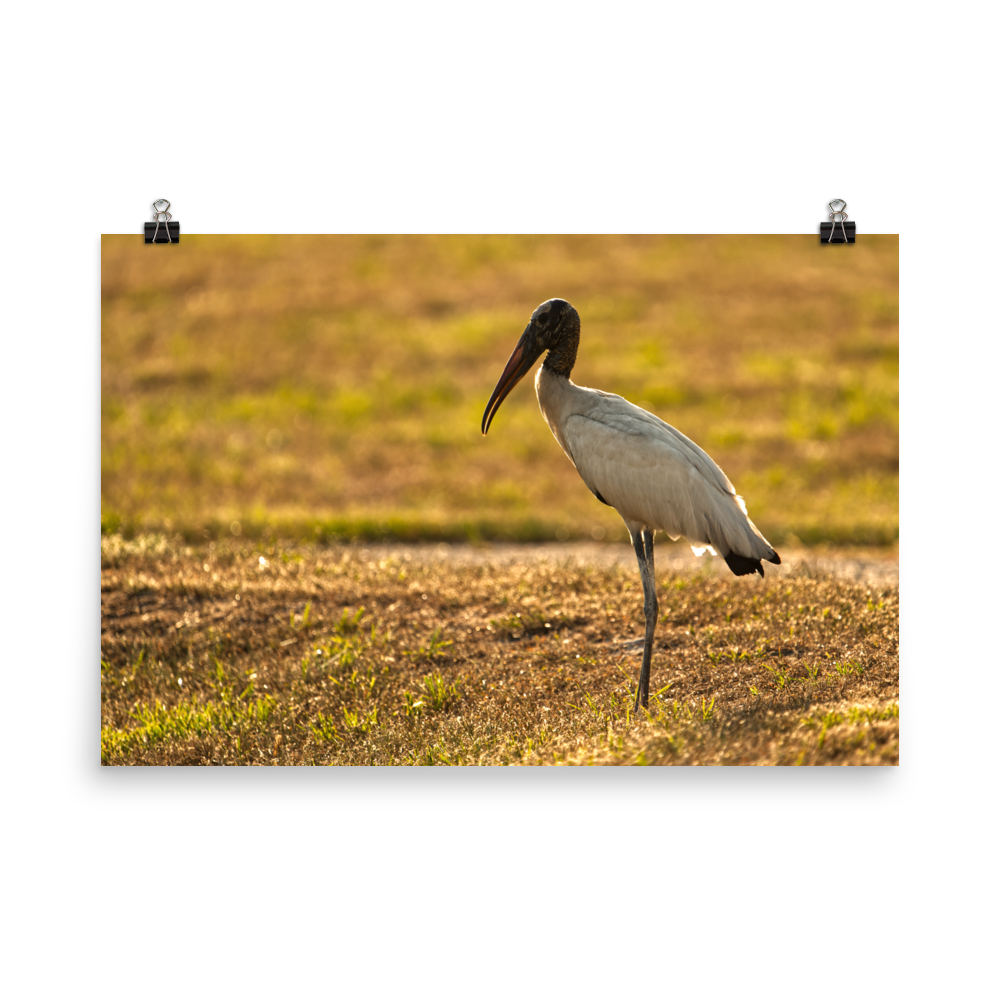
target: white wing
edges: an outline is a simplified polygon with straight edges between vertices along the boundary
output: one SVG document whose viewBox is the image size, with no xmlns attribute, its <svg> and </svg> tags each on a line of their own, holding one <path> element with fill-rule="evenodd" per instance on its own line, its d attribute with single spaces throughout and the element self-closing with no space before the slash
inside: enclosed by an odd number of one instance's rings
<svg viewBox="0 0 1000 1000">
<path fill-rule="evenodd" d="M 683 536 L 694 545 L 710 545 L 724 555 L 734 551 L 740 555 L 760 559 L 773 555 L 773 549 L 747 517 L 744 504 L 721 469 L 700 447 L 670 425 L 618 396 L 595 392 L 586 413 L 570 413 L 563 419 L 561 428 L 570 456 L 588 487 L 617 509 L 624 519 L 665 531 L 673 538 Z"/>
</svg>

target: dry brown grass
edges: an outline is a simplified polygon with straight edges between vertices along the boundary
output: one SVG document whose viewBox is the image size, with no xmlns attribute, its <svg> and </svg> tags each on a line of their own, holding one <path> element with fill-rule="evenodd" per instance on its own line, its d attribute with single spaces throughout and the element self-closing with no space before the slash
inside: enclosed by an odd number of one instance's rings
<svg viewBox="0 0 1000 1000">
<path fill-rule="evenodd" d="M 627 643 L 642 634 L 641 586 L 635 569 L 584 565 L 552 557 L 504 563 L 436 558 L 432 550 L 399 551 L 351 546 L 281 548 L 223 543 L 193 547 L 150 535 L 131 541 L 114 534 L 102 542 L 102 757 L 107 764 L 540 764 L 563 763 L 738 764 L 898 764 L 898 589 L 836 580 L 807 565 L 771 573 L 764 581 L 715 575 L 713 563 L 700 572 L 659 569 L 661 616 L 653 668 L 651 713 L 638 720 L 629 718 L 639 658 Z"/>
</svg>

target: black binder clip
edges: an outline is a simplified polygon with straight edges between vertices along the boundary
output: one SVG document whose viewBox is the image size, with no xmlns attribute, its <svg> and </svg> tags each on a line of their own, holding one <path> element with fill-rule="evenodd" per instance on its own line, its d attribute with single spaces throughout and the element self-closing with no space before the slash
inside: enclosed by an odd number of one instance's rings
<svg viewBox="0 0 1000 1000">
<path fill-rule="evenodd" d="M 848 217 L 845 211 L 847 203 L 841 199 L 835 199 L 828 204 L 831 210 L 829 222 L 820 223 L 820 238 L 822 243 L 845 244 L 843 243 L 855 244 L 856 223 L 846 221 Z M 837 223 L 840 223 L 840 234 L 837 233 Z"/>
<path fill-rule="evenodd" d="M 170 203 L 167 199 L 159 199 L 153 203 L 154 213 L 154 221 L 144 223 L 144 240 L 145 244 L 156 243 L 179 243 L 179 222 L 170 221 L 172 217 L 169 211 Z"/>
</svg>

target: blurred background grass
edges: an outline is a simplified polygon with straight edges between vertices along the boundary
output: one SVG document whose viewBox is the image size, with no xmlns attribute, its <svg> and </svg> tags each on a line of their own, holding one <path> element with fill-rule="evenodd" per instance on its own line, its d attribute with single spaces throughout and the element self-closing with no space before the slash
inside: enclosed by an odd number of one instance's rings
<svg viewBox="0 0 1000 1000">
<path fill-rule="evenodd" d="M 507 399 L 485 440 L 478 429 L 486 401 L 533 308 L 551 296 L 568 298 L 581 311 L 583 339 L 573 381 L 621 394 L 673 424 L 711 453 L 746 499 L 751 516 L 773 544 L 894 544 L 898 537 L 898 237 L 864 235 L 854 247 L 821 247 L 816 236 L 191 236 L 174 247 L 150 248 L 133 235 L 102 238 L 102 531 L 165 529 L 193 538 L 232 537 L 543 540 L 628 537 L 617 514 L 590 494 L 542 421 L 529 379 Z"/>
</svg>

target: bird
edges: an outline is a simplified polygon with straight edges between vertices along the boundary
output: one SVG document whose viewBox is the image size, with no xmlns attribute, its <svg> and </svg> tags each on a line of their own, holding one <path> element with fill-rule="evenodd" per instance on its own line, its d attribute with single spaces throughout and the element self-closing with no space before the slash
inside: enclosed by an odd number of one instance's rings
<svg viewBox="0 0 1000 1000">
<path fill-rule="evenodd" d="M 653 642 L 658 615 L 654 563 L 654 531 L 664 531 L 674 542 L 683 535 L 698 556 L 706 551 L 723 556 L 734 575 L 764 574 L 762 561 L 780 564 L 780 557 L 750 519 L 744 501 L 718 465 L 697 444 L 663 420 L 615 394 L 576 385 L 570 378 L 578 353 L 581 325 L 579 312 L 564 298 L 552 298 L 538 305 L 507 362 L 484 411 L 481 433 L 485 436 L 502 402 L 545 352 L 534 382 L 541 412 L 554 437 L 598 501 L 614 508 L 625 522 L 636 554 L 644 593 L 645 634 L 642 663 L 633 711 L 648 707 Z"/>
</svg>

